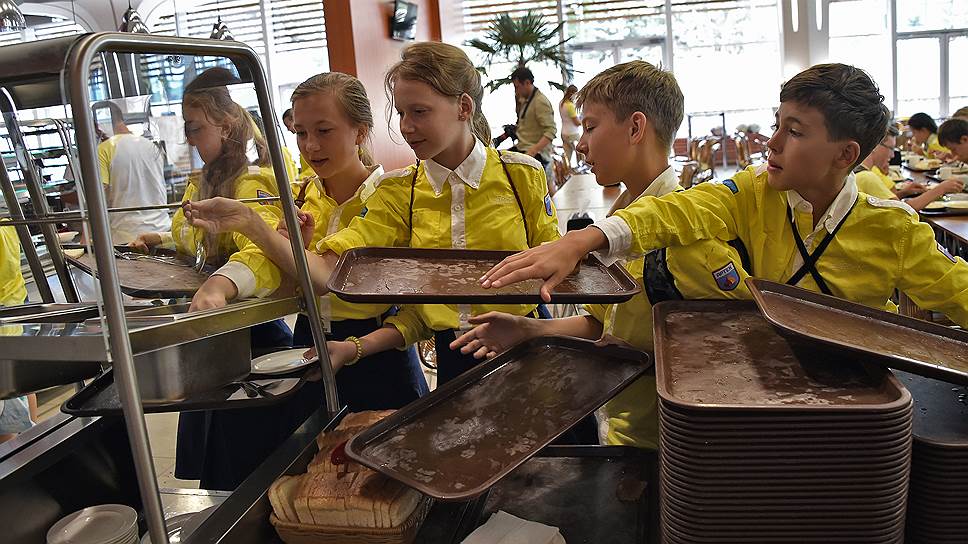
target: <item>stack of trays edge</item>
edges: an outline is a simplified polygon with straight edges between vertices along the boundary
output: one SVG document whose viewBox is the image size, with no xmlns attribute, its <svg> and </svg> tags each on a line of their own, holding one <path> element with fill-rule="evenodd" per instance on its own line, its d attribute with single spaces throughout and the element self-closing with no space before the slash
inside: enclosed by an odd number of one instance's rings
<svg viewBox="0 0 968 544">
<path fill-rule="evenodd" d="M 906 531 L 908 544 L 962 544 L 968 540 L 968 403 L 968 389 L 917 375 L 895 371 L 899 379 L 911 392 L 914 398 L 914 434 Z"/>
<path fill-rule="evenodd" d="M 695 301 L 676 303 L 656 315 L 656 365 L 660 427 L 660 482 L 662 531 L 664 543 L 808 543 L 863 542 L 867 544 L 903 542 L 913 419 L 911 395 L 888 370 L 854 364 L 849 357 L 792 345 L 778 335 L 751 304 Z"/>
</svg>

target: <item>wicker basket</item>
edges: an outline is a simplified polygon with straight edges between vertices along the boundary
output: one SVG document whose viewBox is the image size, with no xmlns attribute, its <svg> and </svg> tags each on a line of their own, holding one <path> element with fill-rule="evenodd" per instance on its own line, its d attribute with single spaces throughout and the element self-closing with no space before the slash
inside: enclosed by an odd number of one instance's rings
<svg viewBox="0 0 968 544">
<path fill-rule="evenodd" d="M 428 513 L 432 502 L 429 497 L 424 497 L 412 514 L 400 526 L 392 528 L 368 528 L 327 526 L 289 522 L 281 520 L 273 513 L 270 520 L 280 538 L 287 544 L 410 544 L 414 541 L 423 521 Z"/>
</svg>

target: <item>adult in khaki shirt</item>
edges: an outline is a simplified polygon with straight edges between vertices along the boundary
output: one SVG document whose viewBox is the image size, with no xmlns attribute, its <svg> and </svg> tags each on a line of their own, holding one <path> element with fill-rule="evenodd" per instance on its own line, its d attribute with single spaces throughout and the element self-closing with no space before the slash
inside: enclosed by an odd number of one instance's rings
<svg viewBox="0 0 968 544">
<path fill-rule="evenodd" d="M 548 98 L 534 86 L 534 76 L 530 69 L 523 67 L 519 67 L 510 75 L 515 90 L 517 119 L 517 132 L 518 142 L 512 150 L 520 152 L 538 159 L 545 166 L 551 162 L 552 144 L 557 132 L 554 109 Z"/>
</svg>

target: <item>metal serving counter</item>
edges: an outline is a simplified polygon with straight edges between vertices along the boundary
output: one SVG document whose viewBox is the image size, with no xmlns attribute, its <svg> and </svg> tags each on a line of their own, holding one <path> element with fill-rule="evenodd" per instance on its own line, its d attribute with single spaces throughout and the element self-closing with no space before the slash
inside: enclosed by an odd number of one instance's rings
<svg viewBox="0 0 968 544">
<path fill-rule="evenodd" d="M 658 542 L 658 465 L 656 453 L 627 447 L 599 446 L 549 446 L 480 496 L 467 502 L 438 502 L 433 505 L 416 538 L 416 543 L 457 544 L 498 510 L 504 510 L 520 517 L 558 527 L 568 543 L 584 543 L 645 544 Z M 269 521 L 271 507 L 268 497 L 268 488 L 280 475 L 303 473 L 317 450 L 315 439 L 320 432 L 334 428 L 342 417 L 330 418 L 320 409 L 224 501 L 190 537 L 188 543 L 260 544 L 281 543 Z"/>
<path fill-rule="evenodd" d="M 20 207 L 8 169 L 0 167 L 0 188 L 11 212 L 0 219 L 17 228 L 36 280 L 44 282 L 26 225 L 38 225 L 68 302 L 78 302 L 54 225 L 69 220 L 81 220 L 87 246 L 96 263 L 98 292 L 95 316 L 90 308 L 45 308 L 38 320 L 9 319 L 0 330 L 0 379 L 4 396 L 15 395 L 47 384 L 48 377 L 66 384 L 79 378 L 69 367 L 84 365 L 82 375 L 102 364 L 111 364 L 125 418 L 69 419 L 40 440 L 16 440 L 26 464 L 14 471 L 0 472 L 0 488 L 7 489 L 23 474 L 46 469 L 38 448 L 57 446 L 57 438 L 67 432 L 72 440 L 87 440 L 86 436 L 99 434 L 86 428 L 124 428 L 127 446 L 111 441 L 111 451 L 100 454 L 102 458 L 121 457 L 135 469 L 124 477 L 125 485 L 90 484 L 92 493 L 100 485 L 112 491 L 103 493 L 100 502 L 125 502 L 143 512 L 154 543 L 167 543 L 162 504 L 155 477 L 134 357 L 242 329 L 299 312 L 308 313 L 323 376 L 326 412 L 335 414 L 339 405 L 313 286 L 310 279 L 277 126 L 266 122 L 265 137 L 285 221 L 289 229 L 301 298 L 245 301 L 220 309 L 181 316 L 130 317 L 126 314 L 113 245 L 108 206 L 99 173 L 96 112 L 92 116 L 93 97 L 105 93 L 114 100 L 140 100 L 138 82 L 148 77 L 153 62 L 161 62 L 185 79 L 210 66 L 230 66 L 253 95 L 257 112 L 266 120 L 276 117 L 259 57 L 248 45 L 237 42 L 122 33 L 95 33 L 0 47 L 0 113 L 17 156 L 17 166 L 30 195 L 31 213 Z M 20 111 L 62 107 L 74 131 L 60 131 L 78 184 L 81 211 L 55 214 L 47 205 L 39 173 L 34 166 L 19 126 L 27 124 Z M 30 512 L 31 521 L 23 530 L 36 537 L 42 525 L 48 527 L 78 504 L 74 497 L 49 499 L 57 493 L 40 486 L 40 503 L 8 508 L 4 512 Z M 55 303 L 49 291 L 40 285 L 44 303 Z M 165 96 L 161 102 L 170 115 L 174 98 Z M 92 479 L 100 478 L 103 467 L 89 471 Z M 49 371 L 58 364 L 68 369 L 55 374 Z M 123 494 L 131 492 L 137 482 L 135 498 Z M 109 57 L 116 62 L 113 68 L 104 60 Z"/>
</svg>

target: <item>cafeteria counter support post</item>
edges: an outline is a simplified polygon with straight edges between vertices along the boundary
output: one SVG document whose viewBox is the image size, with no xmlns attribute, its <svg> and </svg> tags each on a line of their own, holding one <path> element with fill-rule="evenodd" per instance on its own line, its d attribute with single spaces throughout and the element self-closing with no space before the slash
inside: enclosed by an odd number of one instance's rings
<svg viewBox="0 0 968 544">
<path fill-rule="evenodd" d="M 80 323 L 24 325 L 25 334 L 0 337 L 0 347 L 7 357 L 21 357 L 31 360 L 65 360 L 104 361 L 112 364 L 124 415 L 124 423 L 138 483 L 140 502 L 152 542 L 169 543 L 133 359 L 138 350 L 152 344 L 160 347 L 190 341 L 191 337 L 212 336 L 300 311 L 308 312 L 323 375 L 327 414 L 334 415 L 340 406 L 301 237 L 277 129 L 267 122 L 266 136 L 286 223 L 292 235 L 291 241 L 303 301 L 294 306 L 295 299 L 243 302 L 219 311 L 139 326 L 125 314 L 119 278 L 111 238 L 106 199 L 100 184 L 94 125 L 88 106 L 91 102 L 90 71 L 104 53 L 187 56 L 216 56 L 228 59 L 238 70 L 240 78 L 253 85 L 263 119 L 274 117 L 266 76 L 257 54 L 248 45 L 234 42 L 124 33 L 93 33 L 0 47 L 0 85 L 7 93 L 0 104 L 9 132 L 17 122 L 15 110 L 70 105 L 75 136 L 79 178 L 87 208 L 80 216 L 88 221 L 90 238 L 98 273 L 102 317 L 107 330 L 87 330 L 87 334 L 71 334 L 88 326 Z M 40 214 L 27 218 L 14 216 L 15 220 L 35 221 L 42 225 L 48 247 L 57 247 L 54 225 L 60 219 L 44 207 L 43 193 L 28 183 L 31 199 L 40 202 Z M 12 193 L 8 175 L 4 178 L 4 193 Z M 33 165 L 19 165 L 28 179 Z M 67 272 L 64 265 L 57 272 Z M 40 332 L 54 334 L 41 337 Z"/>
</svg>

